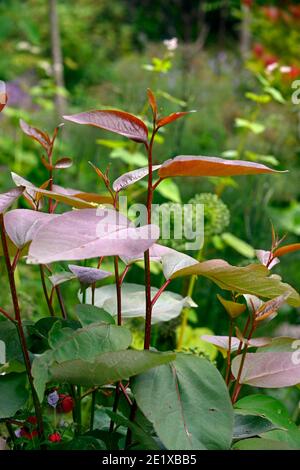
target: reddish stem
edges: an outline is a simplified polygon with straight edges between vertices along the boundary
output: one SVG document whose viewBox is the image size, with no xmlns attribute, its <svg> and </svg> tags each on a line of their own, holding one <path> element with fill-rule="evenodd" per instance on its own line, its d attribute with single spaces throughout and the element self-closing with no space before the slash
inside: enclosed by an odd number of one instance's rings
<svg viewBox="0 0 300 470">
<path fill-rule="evenodd" d="M 44 267 L 43 265 L 40 265 L 40 271 L 42 286 L 44 294 L 49 311 L 50 315 L 54 317 L 55 315 L 52 304 L 51 300 L 51 296 L 49 299 L 45 278 Z"/>
<path fill-rule="evenodd" d="M 8 313 L 3 309 L 0 307 L 0 312 L 9 320 L 13 322 L 14 322 L 13 316 L 12 318 L 9 313 Z"/>
<path fill-rule="evenodd" d="M 171 280 L 172 279 L 167 279 L 165 282 L 158 291 L 153 298 L 151 302 L 151 304 L 152 308 L 160 296 L 169 284 L 170 284 Z"/>
<path fill-rule="evenodd" d="M 118 256 L 114 256 L 115 279 L 116 284 L 117 302 L 117 321 L 118 325 L 122 325 L 122 313 L 121 294 L 121 286 L 119 272 L 119 265 Z"/>
<path fill-rule="evenodd" d="M 229 342 L 227 356 L 227 366 L 225 380 L 228 387 L 230 385 L 231 367 L 231 352 L 232 344 L 233 326 L 234 322 L 231 320 L 230 319 L 229 336 Z"/>
<path fill-rule="evenodd" d="M 242 385 L 240 382 L 242 374 L 248 349 L 249 342 L 255 330 L 256 325 L 254 321 L 250 331 L 244 348 L 240 365 L 237 376 L 236 381 L 232 395 L 232 402 L 233 404 L 237 401 Z"/>
</svg>

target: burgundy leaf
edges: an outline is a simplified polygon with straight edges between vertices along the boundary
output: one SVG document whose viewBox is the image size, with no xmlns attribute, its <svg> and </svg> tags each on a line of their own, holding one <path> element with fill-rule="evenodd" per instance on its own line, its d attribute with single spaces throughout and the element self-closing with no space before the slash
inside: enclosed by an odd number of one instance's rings
<svg viewBox="0 0 300 470">
<path fill-rule="evenodd" d="M 48 151 L 51 146 L 51 142 L 50 138 L 48 134 L 42 131 L 27 124 L 24 120 L 20 119 L 20 126 L 23 132 L 31 138 L 35 140 L 47 151 Z"/>
<path fill-rule="evenodd" d="M 192 113 L 197 112 L 194 110 L 190 111 L 182 112 L 176 112 L 169 115 L 160 119 L 157 123 L 157 128 L 163 127 L 164 126 L 186 115 Z"/>
<path fill-rule="evenodd" d="M 274 170 L 262 164 L 252 162 L 236 160 L 231 160 L 214 157 L 202 156 L 178 156 L 173 159 L 170 159 L 163 163 L 159 171 L 159 176 L 163 178 L 179 176 L 229 176 L 246 175 L 266 173 L 283 173 L 276 170 Z"/>
<path fill-rule="evenodd" d="M 124 136 L 138 142 L 144 143 L 146 144 L 148 140 L 148 130 L 144 122 L 135 116 L 126 112 L 115 110 L 95 110 L 68 116 L 62 116 L 67 120 L 79 124 L 89 125 L 101 128 Z"/>
<path fill-rule="evenodd" d="M 98 281 L 106 278 L 113 275 L 111 274 L 113 273 L 103 270 L 89 267 L 85 267 L 76 265 L 68 265 L 68 267 L 72 273 L 76 276 L 81 283 L 89 285 Z"/>
<path fill-rule="evenodd" d="M 145 177 L 148 173 L 148 167 L 144 167 L 126 173 L 122 175 L 114 181 L 113 186 L 114 191 L 117 192 L 129 186 Z M 152 168 L 153 171 L 155 171 L 161 167 L 161 165 L 154 165 Z"/>
<path fill-rule="evenodd" d="M 55 165 L 54 163 L 54 168 L 57 169 L 65 169 L 71 167 L 73 163 L 72 159 L 67 157 L 63 157 L 56 161 Z"/>
<path fill-rule="evenodd" d="M 0 213 L 1 213 L 5 212 L 24 191 L 25 188 L 23 186 L 19 186 L 16 188 L 14 188 L 5 193 L 0 194 Z"/>
<path fill-rule="evenodd" d="M 33 239 L 38 229 L 45 223 L 52 219 L 59 217 L 59 215 L 55 214 L 49 214 L 27 209 L 17 209 L 6 213 L 4 217 L 5 228 L 8 235 L 15 245 L 20 249 Z"/>
</svg>

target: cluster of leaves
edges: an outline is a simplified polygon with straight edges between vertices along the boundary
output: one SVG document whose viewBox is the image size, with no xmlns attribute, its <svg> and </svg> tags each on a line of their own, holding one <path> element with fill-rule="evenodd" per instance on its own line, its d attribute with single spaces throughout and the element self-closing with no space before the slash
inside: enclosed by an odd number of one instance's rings
<svg viewBox="0 0 300 470">
<path fill-rule="evenodd" d="M 111 109 L 91 111 L 63 117 L 67 121 L 108 130 L 144 145 L 147 155 L 147 166 L 123 174 L 111 185 L 108 172 L 93 167 L 106 189 L 104 194 L 84 193 L 54 185 L 55 172 L 70 167 L 73 161 L 65 156 L 53 162 L 53 150 L 59 127 L 52 136 L 21 121 L 21 128 L 25 134 L 39 143 L 45 153 L 41 160 L 49 174 L 49 179 L 38 187 L 16 174 L 11 175 L 16 187 L 0 195 L 0 213 L 2 253 L 6 266 L 14 313 L 1 308 L 0 338 L 7 347 L 7 360 L 1 369 L 0 386 L 0 418 L 7 427 L 12 448 L 50 447 L 61 449 L 89 448 L 104 449 L 117 448 L 216 449 L 270 447 L 277 445 L 299 449 L 300 431 L 283 411 L 280 421 L 277 415 L 278 403 L 256 396 L 237 401 L 243 384 L 266 388 L 277 388 L 297 385 L 300 381 L 300 366 L 295 357 L 295 338 L 252 338 L 262 322 L 272 319 L 284 303 L 300 307 L 300 296 L 295 289 L 270 272 L 283 255 L 299 250 L 299 244 L 282 246 L 273 229 L 271 251 L 257 250 L 258 263 L 235 267 L 220 258 L 201 261 L 158 243 L 159 228 L 151 223 L 151 208 L 155 190 L 163 180 L 175 177 L 229 177 L 243 175 L 271 174 L 278 172 L 261 163 L 204 156 L 178 156 L 159 165 L 153 165 L 153 148 L 156 136 L 161 128 L 189 114 L 183 111 L 160 118 L 154 93 L 147 91 L 153 119 L 152 133 L 141 119 L 127 112 Z M 213 344 L 224 353 L 226 366 L 225 380 L 213 363 L 197 354 L 151 350 L 152 324 L 166 322 L 179 315 L 183 308 L 195 305 L 189 295 L 185 297 L 166 289 L 176 279 L 190 276 L 207 278 L 223 290 L 231 293 L 231 300 L 218 297 L 229 316 L 230 332 L 228 337 L 206 336 L 201 339 Z M 28 264 L 39 264 L 42 284 L 50 315 L 35 323 L 24 321 L 20 309 L 15 278 L 16 267 L 24 258 Z M 137 227 L 117 210 L 119 193 L 147 176 L 147 225 Z M 70 316 L 65 310 L 59 284 L 76 279 L 80 283 L 79 303 Z M 145 319 L 144 350 L 134 350 L 127 318 L 140 317 Z M 139 285 L 123 282 L 133 263 L 143 259 L 145 268 L 145 283 Z M 72 419 L 68 424 L 49 419 L 49 406 L 73 412 Z M 97 283 L 113 274 L 100 268 L 105 257 L 113 257 L 115 283 L 96 287 Z M 160 263 L 165 280 L 158 290 L 151 286 L 151 263 Z M 7 210 L 19 197 L 24 197 L 32 209 Z M 61 261 L 83 261 L 84 264 L 68 264 L 68 271 L 56 273 L 54 264 Z M 105 415 L 111 419 L 110 425 L 100 428 L 95 425 L 95 420 Z M 63 319 L 58 318 L 52 304 L 57 294 Z M 73 208 L 63 213 L 55 212 L 59 203 Z M 98 268 L 88 267 L 87 260 L 98 259 Z M 107 407 L 103 396 L 115 398 Z M 50 294 L 47 287 L 46 274 L 52 284 Z M 83 412 L 88 407 L 89 420 L 83 419 Z M 120 397 L 126 401 L 117 413 Z M 241 331 L 236 322 L 241 319 L 244 324 Z M 249 348 L 259 348 L 259 352 L 249 352 Z M 121 262 L 126 266 L 120 274 Z"/>
</svg>

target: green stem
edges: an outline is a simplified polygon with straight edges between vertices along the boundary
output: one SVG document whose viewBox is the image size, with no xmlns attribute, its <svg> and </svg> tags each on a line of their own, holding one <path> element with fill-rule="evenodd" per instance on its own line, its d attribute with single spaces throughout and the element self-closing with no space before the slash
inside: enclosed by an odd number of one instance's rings
<svg viewBox="0 0 300 470">
<path fill-rule="evenodd" d="M 96 404 L 97 390 L 94 390 L 92 393 L 91 407 L 90 420 L 90 432 L 94 431 L 93 430 L 94 425 L 95 409 Z"/>
</svg>

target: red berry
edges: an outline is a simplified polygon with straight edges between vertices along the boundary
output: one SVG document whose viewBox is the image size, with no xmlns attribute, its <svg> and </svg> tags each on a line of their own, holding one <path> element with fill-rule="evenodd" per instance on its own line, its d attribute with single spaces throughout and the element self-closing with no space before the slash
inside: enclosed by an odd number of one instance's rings
<svg viewBox="0 0 300 470">
<path fill-rule="evenodd" d="M 253 50 L 254 54 L 259 58 L 262 57 L 262 56 L 264 52 L 264 48 L 262 44 L 258 43 L 256 43 L 255 45 L 254 43 Z"/>
<path fill-rule="evenodd" d="M 57 408 L 58 412 L 64 413 L 68 413 L 72 410 L 74 406 L 74 402 L 72 397 L 70 395 L 60 394 L 59 395 L 60 401 L 58 406 Z"/>
<path fill-rule="evenodd" d="M 30 416 L 25 420 L 32 425 L 37 425 L 37 417 L 35 416 Z"/>
<path fill-rule="evenodd" d="M 33 438 L 38 436 L 38 431 L 36 430 L 30 431 L 27 427 L 23 427 L 22 429 L 21 427 L 20 436 L 23 437 L 24 437 L 30 440 L 34 439 Z"/>
<path fill-rule="evenodd" d="M 59 433 L 58 432 L 54 432 L 56 433 L 53 433 L 48 436 L 48 440 L 51 442 L 56 443 L 54 442 L 59 442 L 61 441 L 61 437 Z"/>
<path fill-rule="evenodd" d="M 269 55 L 264 58 L 264 62 L 265 66 L 268 66 L 278 62 L 278 58 L 275 56 L 274 56 Z"/>
</svg>

